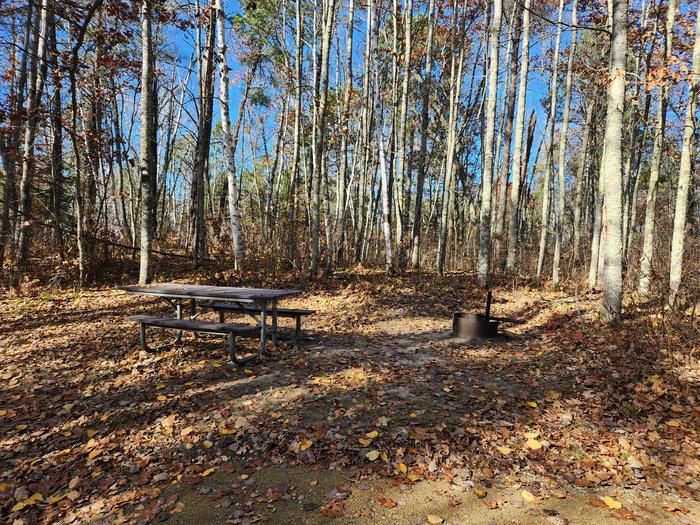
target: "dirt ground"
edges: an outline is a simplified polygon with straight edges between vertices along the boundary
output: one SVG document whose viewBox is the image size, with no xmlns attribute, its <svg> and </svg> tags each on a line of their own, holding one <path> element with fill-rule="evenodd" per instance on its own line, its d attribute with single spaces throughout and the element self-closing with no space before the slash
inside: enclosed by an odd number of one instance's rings
<svg viewBox="0 0 700 525">
<path fill-rule="evenodd" d="M 0 378 L 0 519 L 14 524 L 127 523 L 216 524 L 220 523 L 555 524 L 638 522 L 680 524 L 700 523 L 700 469 L 698 371 L 693 361 L 677 354 L 673 340 L 661 336 L 665 321 L 646 311 L 612 329 L 600 324 L 597 295 L 543 291 L 521 286 L 497 287 L 493 314 L 523 319 L 524 325 L 505 325 L 506 336 L 493 341 L 464 341 L 450 336 L 451 312 L 480 309 L 484 297 L 468 275 L 384 277 L 374 272 L 344 274 L 316 286 L 287 279 L 249 279 L 244 285 L 301 287 L 306 293 L 286 304 L 318 310 L 305 324 L 306 341 L 303 348 L 271 347 L 260 362 L 243 369 L 227 365 L 222 339 L 185 337 L 183 346 L 152 355 L 139 349 L 136 328 L 123 317 L 142 312 L 169 313 L 167 304 L 106 289 L 0 297 Z M 167 343 L 172 332 L 157 337 Z"/>
</svg>

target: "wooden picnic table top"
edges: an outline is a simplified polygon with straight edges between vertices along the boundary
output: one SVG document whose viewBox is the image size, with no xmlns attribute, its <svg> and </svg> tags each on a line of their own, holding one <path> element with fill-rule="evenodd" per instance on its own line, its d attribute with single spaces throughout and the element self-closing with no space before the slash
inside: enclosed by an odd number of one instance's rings
<svg viewBox="0 0 700 525">
<path fill-rule="evenodd" d="M 235 287 L 182 284 L 174 283 L 162 283 L 158 284 L 124 286 L 117 288 L 131 294 L 181 299 L 216 300 L 250 302 L 266 302 L 288 297 L 296 296 L 302 293 L 298 290 L 290 290 L 259 288 Z"/>
</svg>

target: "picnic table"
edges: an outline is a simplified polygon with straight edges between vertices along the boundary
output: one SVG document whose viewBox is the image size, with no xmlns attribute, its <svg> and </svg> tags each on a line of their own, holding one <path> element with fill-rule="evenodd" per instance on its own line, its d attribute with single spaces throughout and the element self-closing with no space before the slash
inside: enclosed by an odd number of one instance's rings
<svg viewBox="0 0 700 525">
<path fill-rule="evenodd" d="M 118 288 L 130 294 L 162 298 L 170 303 L 175 309 L 175 318 L 161 318 L 143 315 L 131 316 L 129 319 L 140 323 L 140 336 L 142 346 L 147 350 L 151 350 L 146 341 L 146 326 L 153 326 L 177 330 L 175 343 L 180 342 L 183 330 L 227 335 L 229 339 L 229 355 L 234 362 L 241 364 L 254 360 L 264 351 L 267 340 L 267 316 L 269 312 L 272 319 L 271 333 L 274 345 L 278 344 L 278 300 L 299 295 L 301 291 L 295 290 L 197 285 L 170 283 L 159 284 L 124 286 Z M 260 343 L 257 352 L 245 358 L 237 355 L 235 348 L 235 336 L 250 337 L 257 337 L 259 332 Z M 224 323 L 222 309 L 237 310 L 255 319 L 257 327 L 246 325 Z M 220 313 L 220 323 L 198 321 L 197 317 L 207 309 L 217 309 Z M 183 319 L 183 306 L 189 304 L 189 319 Z"/>
</svg>

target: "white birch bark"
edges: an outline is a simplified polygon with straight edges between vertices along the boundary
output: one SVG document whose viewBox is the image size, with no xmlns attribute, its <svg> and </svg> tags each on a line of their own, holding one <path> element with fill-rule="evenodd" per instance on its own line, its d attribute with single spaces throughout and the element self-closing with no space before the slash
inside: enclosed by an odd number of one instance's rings
<svg viewBox="0 0 700 525">
<path fill-rule="evenodd" d="M 234 270 L 242 270 L 244 254 L 241 236 L 240 215 L 238 204 L 239 194 L 235 168 L 235 155 L 231 131 L 229 97 L 229 80 L 227 54 L 225 13 L 224 8 L 224 0 L 215 0 L 215 8 L 217 12 L 217 31 L 219 63 L 219 81 L 220 115 L 224 158 L 228 188 L 228 206 L 232 245 L 234 256 Z"/>
<path fill-rule="evenodd" d="M 373 10 L 373 28 L 371 38 L 374 92 L 375 132 L 377 143 L 381 181 L 382 222 L 385 250 L 385 268 L 387 273 L 393 273 L 393 256 L 391 224 L 391 207 L 389 198 L 390 184 L 385 152 L 380 84 L 378 38 L 380 21 L 379 10 L 379 5 L 374 5 L 371 1 L 369 9 Z"/>
</svg>

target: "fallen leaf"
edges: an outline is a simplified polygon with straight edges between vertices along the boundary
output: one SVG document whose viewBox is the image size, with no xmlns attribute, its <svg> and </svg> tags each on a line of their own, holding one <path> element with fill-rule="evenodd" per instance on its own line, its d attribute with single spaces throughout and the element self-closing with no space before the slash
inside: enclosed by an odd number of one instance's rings
<svg viewBox="0 0 700 525">
<path fill-rule="evenodd" d="M 378 498 L 376 501 L 379 506 L 389 509 L 394 508 L 397 506 L 397 502 L 394 500 L 390 498 Z"/>
<path fill-rule="evenodd" d="M 308 439 L 304 439 L 299 446 L 299 451 L 301 452 L 311 447 L 313 443 L 312 441 Z"/>
<path fill-rule="evenodd" d="M 506 446 L 498 446 L 496 447 L 499 452 L 504 455 L 509 455 L 512 451 L 512 449 Z"/>
<path fill-rule="evenodd" d="M 486 490 L 481 487 L 475 487 L 472 491 L 478 498 L 483 499 L 487 494 Z"/>
<path fill-rule="evenodd" d="M 443 518 L 437 515 L 432 515 L 432 514 L 427 516 L 427 520 L 429 524 L 434 525 L 438 525 L 444 522 Z"/>
<path fill-rule="evenodd" d="M 34 505 L 39 502 L 43 500 L 43 496 L 37 492 L 28 498 L 21 501 L 15 504 L 10 510 L 12 512 L 16 512 L 25 508 L 28 506 Z"/>
<path fill-rule="evenodd" d="M 608 496 L 602 496 L 604 497 L 600 498 L 606 505 L 608 508 L 613 509 L 618 509 L 622 508 L 622 504 L 618 501 Z"/>
<path fill-rule="evenodd" d="M 380 454 L 380 452 L 375 450 L 371 450 L 373 451 L 369 451 L 366 455 L 366 458 L 370 460 L 370 461 L 374 461 L 379 458 Z"/>
<path fill-rule="evenodd" d="M 526 447 L 532 450 L 538 450 L 542 448 L 542 444 L 538 440 L 531 438 L 529 438 L 525 443 Z"/>
</svg>

